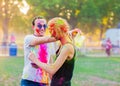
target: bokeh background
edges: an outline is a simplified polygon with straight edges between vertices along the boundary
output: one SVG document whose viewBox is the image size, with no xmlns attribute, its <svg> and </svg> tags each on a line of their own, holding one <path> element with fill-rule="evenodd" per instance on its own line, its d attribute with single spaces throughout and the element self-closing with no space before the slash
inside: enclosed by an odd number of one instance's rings
<svg viewBox="0 0 120 86">
<path fill-rule="evenodd" d="M 20 81 L 22 73 L 23 66 L 24 64 L 23 60 L 24 58 L 23 53 L 24 55 L 23 48 L 23 43 L 25 35 L 30 34 L 32 33 L 31 24 L 32 19 L 36 16 L 41 16 L 45 17 L 48 20 L 54 17 L 58 17 L 58 16 L 66 19 L 69 23 L 71 27 L 71 30 L 75 28 L 79 28 L 82 32 L 81 36 L 78 36 L 76 40 L 78 45 L 76 49 L 77 49 L 76 63 L 75 68 L 74 75 L 72 81 L 72 86 L 120 86 L 120 67 L 119 69 L 120 63 L 120 0 L 0 0 L 0 86 L 19 86 Z M 9 45 L 11 41 L 11 37 L 13 34 L 15 38 L 14 40 L 17 47 L 16 55 L 14 56 L 10 56 L 10 50 L 9 52 L 10 47 Z M 110 38 L 112 44 L 111 55 L 108 57 L 105 51 L 105 41 L 108 39 L 106 38 Z M 5 42 L 6 50 L 2 47 Z M 49 34 L 49 31 L 46 31 L 46 34 Z M 107 33 L 107 31 L 111 30 L 110 33 Z"/>
</svg>

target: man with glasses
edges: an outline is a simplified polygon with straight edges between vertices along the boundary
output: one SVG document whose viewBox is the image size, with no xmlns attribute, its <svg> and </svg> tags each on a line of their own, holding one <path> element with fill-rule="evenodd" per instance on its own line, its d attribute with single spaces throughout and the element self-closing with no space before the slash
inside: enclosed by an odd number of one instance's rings
<svg viewBox="0 0 120 86">
<path fill-rule="evenodd" d="M 52 49 L 51 49 L 49 44 L 46 43 L 56 41 L 56 39 L 52 37 L 50 37 L 44 36 L 44 34 L 46 30 L 47 26 L 46 21 L 44 18 L 40 17 L 35 17 L 32 22 L 32 28 L 34 32 L 34 33 L 30 35 L 27 35 L 24 40 L 24 67 L 22 76 L 21 85 L 22 86 L 47 86 L 49 81 L 48 80 L 48 75 L 45 71 L 40 68 L 38 68 L 35 64 L 30 61 L 28 57 L 29 57 L 29 53 L 31 52 L 35 52 L 34 53 L 39 60 L 45 63 L 48 63 L 51 55 L 53 54 L 49 51 L 52 51 Z"/>
</svg>

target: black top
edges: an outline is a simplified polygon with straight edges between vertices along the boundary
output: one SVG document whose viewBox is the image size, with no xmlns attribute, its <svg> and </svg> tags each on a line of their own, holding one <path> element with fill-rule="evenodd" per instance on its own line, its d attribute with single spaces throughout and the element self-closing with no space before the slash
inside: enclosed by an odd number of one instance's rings
<svg viewBox="0 0 120 86">
<path fill-rule="evenodd" d="M 63 65 L 61 66 L 61 68 L 53 75 L 53 77 L 52 77 L 51 86 L 70 86 L 70 82 L 73 75 L 73 70 L 74 70 L 75 54 L 77 53 L 74 51 L 74 55 L 73 58 L 71 60 L 66 60 Z M 75 49 L 74 49 L 75 50 Z"/>
</svg>

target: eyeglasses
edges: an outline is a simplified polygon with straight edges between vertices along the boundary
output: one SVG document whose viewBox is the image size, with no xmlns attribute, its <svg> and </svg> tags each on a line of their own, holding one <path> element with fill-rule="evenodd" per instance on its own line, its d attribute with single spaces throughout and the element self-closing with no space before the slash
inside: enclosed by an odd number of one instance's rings
<svg viewBox="0 0 120 86">
<path fill-rule="evenodd" d="M 40 30 L 42 27 L 45 29 L 47 28 L 47 25 L 46 24 L 42 25 L 41 25 L 39 22 L 37 26 Z"/>
</svg>

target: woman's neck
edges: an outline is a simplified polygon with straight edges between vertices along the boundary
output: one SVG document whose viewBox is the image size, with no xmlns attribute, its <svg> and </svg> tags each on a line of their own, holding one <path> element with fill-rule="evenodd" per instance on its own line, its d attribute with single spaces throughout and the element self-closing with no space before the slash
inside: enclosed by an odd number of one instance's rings
<svg viewBox="0 0 120 86">
<path fill-rule="evenodd" d="M 61 44 L 63 45 L 69 42 L 73 42 L 72 41 L 68 35 L 65 35 L 61 37 L 60 40 Z"/>
</svg>

